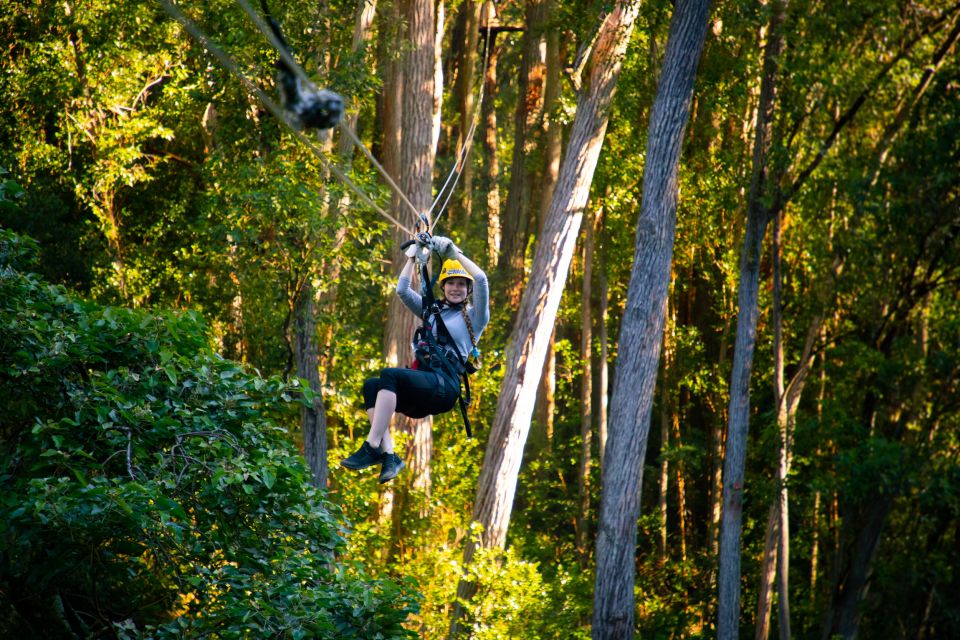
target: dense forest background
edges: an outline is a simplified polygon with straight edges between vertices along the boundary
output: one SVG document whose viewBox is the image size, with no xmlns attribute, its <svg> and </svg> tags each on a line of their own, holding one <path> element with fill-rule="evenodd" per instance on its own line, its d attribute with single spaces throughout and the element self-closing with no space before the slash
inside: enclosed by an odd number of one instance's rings
<svg viewBox="0 0 960 640">
<path fill-rule="evenodd" d="M 648 638 L 940 638 L 960 636 L 960 39 L 960 5 L 951 0 L 831 2 L 799 0 L 671 2 L 501 1 L 443 0 L 269 2 L 310 78 L 346 97 L 347 123 L 418 207 L 429 208 L 477 124 L 456 188 L 436 226 L 486 269 L 492 285 L 492 319 L 481 340 L 483 367 L 472 379 L 474 439 L 466 439 L 458 413 L 394 425 L 409 467 L 390 485 L 337 466 L 367 434 L 361 383 L 383 366 L 404 362 L 413 322 L 392 299 L 404 235 L 376 207 L 413 226 L 411 212 L 340 128 L 298 139 L 158 2 L 108 0 L 0 1 L 0 527 L 0 635 L 12 637 Z M 259 88 L 275 97 L 274 49 L 236 0 L 177 2 Z M 625 573 L 612 575 L 603 535 L 627 519 Z M 664 296 L 643 287 L 651 257 L 660 259 Z M 371 208 L 331 172 L 331 162 L 377 205 Z M 614 577 L 630 581 L 619 605 L 605 596 Z M 676 139 L 679 164 L 653 151 Z M 688 100 L 673 80 L 696 70 Z M 645 335 L 657 348 L 636 349 L 633 335 Z M 683 39 L 699 23 L 702 45 Z M 652 355 L 653 371 L 628 367 Z M 653 300 L 649 319 L 632 301 Z"/>
</svg>

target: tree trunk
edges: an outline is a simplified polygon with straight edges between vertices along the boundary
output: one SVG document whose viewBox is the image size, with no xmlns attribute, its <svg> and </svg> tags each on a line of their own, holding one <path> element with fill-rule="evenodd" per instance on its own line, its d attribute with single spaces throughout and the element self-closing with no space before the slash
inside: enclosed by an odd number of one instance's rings
<svg viewBox="0 0 960 640">
<path fill-rule="evenodd" d="M 480 475 L 473 516 L 484 528 L 481 544 L 487 547 L 504 547 L 524 443 L 528 434 L 536 386 L 539 382 L 548 342 L 552 331 L 605 132 L 609 108 L 639 6 L 636 2 L 619 3 L 606 19 L 594 57 L 589 90 L 581 96 L 552 202 L 546 217 L 543 234 L 535 252 L 533 274 L 521 302 L 520 311 L 508 350 L 508 363 Z M 475 588 L 467 580 L 461 580 L 457 595 L 466 601 L 472 597 Z M 453 616 L 451 635 L 455 637 L 463 607 L 458 603 Z M 468 542 L 464 555 L 464 566 L 472 560 L 474 545 Z"/>
<path fill-rule="evenodd" d="M 766 640 L 769 636 L 773 595 L 777 563 L 779 510 L 775 501 L 769 508 L 768 519 L 766 529 L 764 549 L 759 578 L 758 600 L 756 617 L 755 640 Z"/>
<path fill-rule="evenodd" d="M 598 320 L 600 349 L 598 368 L 598 416 L 597 425 L 599 438 L 598 449 L 601 471 L 604 464 L 607 435 L 609 384 L 609 352 L 607 326 L 608 312 L 608 289 L 604 245 L 602 241 L 602 218 L 598 215 L 598 235 L 601 239 L 600 249 L 599 288 L 599 316 Z"/>
<path fill-rule="evenodd" d="M 495 41 L 496 36 L 491 33 L 489 41 L 490 50 L 484 75 L 484 101 L 482 105 L 483 131 L 483 140 L 485 167 L 484 188 L 486 195 L 487 237 L 487 260 L 490 267 L 496 267 L 500 253 L 501 233 L 498 146 L 496 102 L 498 91 L 497 69 L 500 47 Z"/>
<path fill-rule="evenodd" d="M 782 292 L 781 245 L 782 236 L 781 213 L 777 212 L 773 221 L 773 240 L 772 244 L 774 285 L 772 314 L 774 334 L 774 400 L 777 407 L 777 423 L 779 434 L 779 454 L 777 480 L 778 484 L 778 528 L 779 532 L 777 565 L 778 593 L 778 609 L 779 635 L 781 640 L 789 640 L 791 633 L 789 605 L 789 498 L 787 482 L 790 463 L 790 426 L 791 412 L 785 397 L 784 382 L 784 358 L 782 306 L 781 302 Z"/>
<path fill-rule="evenodd" d="M 740 600 L 740 537 L 742 522 L 742 505 L 746 455 L 747 435 L 749 425 L 750 381 L 756 334 L 758 309 L 759 271 L 763 239 L 769 218 L 767 174 L 768 157 L 772 146 L 772 124 L 780 54 L 784 45 L 782 26 L 788 0 L 774 0 L 764 57 L 753 159 L 753 171 L 747 203 L 747 222 L 740 262 L 737 327 L 731 378 L 723 479 L 723 506 L 720 535 L 718 626 L 718 640 L 737 640 L 739 632 Z"/>
<path fill-rule="evenodd" d="M 526 0 L 526 26 L 522 38 L 522 57 L 519 94 L 514 115 L 514 144 L 507 200 L 502 218 L 503 236 L 503 252 L 498 264 L 498 281 L 503 286 L 507 303 L 511 309 L 517 309 L 523 289 L 525 254 L 528 240 L 531 196 L 532 186 L 529 169 L 531 156 L 538 150 L 538 140 L 534 130 L 542 115 L 545 71 L 545 52 L 542 46 L 542 25 L 546 19 L 547 0 Z"/>
<path fill-rule="evenodd" d="M 534 422 L 537 426 L 539 431 L 535 436 L 533 446 L 543 448 L 550 452 L 553 448 L 556 380 L 555 330 L 548 342 L 543 371 L 537 393 L 534 414 Z"/>
<path fill-rule="evenodd" d="M 676 478 L 678 525 L 678 534 L 680 546 L 680 557 L 685 562 L 687 558 L 686 515 L 685 464 L 681 457 L 677 462 L 675 472 Z M 676 402 L 672 407 L 671 416 L 674 447 L 678 450 L 682 450 L 682 441 L 680 431 L 680 403 Z"/>
<path fill-rule="evenodd" d="M 836 585 L 828 624 L 823 635 L 824 640 L 838 636 L 846 640 L 856 640 L 862 615 L 861 604 L 866 596 L 872 571 L 873 561 L 885 521 L 893 506 L 894 495 L 876 493 L 866 498 L 861 517 L 855 519 L 860 521 L 858 532 L 851 550 L 851 557 L 846 572 L 841 576 Z"/>
<path fill-rule="evenodd" d="M 581 291 L 581 347 L 580 354 L 582 366 L 581 372 L 581 443 L 578 470 L 578 485 L 579 507 L 576 523 L 576 537 L 581 566 L 587 567 L 589 555 L 590 475 L 591 466 L 593 409 L 592 362 L 591 288 L 594 242 L 592 220 L 588 218 L 585 225 L 582 286 Z"/>
<path fill-rule="evenodd" d="M 466 143 L 466 137 L 473 121 L 475 109 L 481 106 L 474 104 L 475 67 L 477 66 L 477 52 L 478 48 L 480 3 L 475 0 L 464 0 L 461 10 L 465 17 L 464 26 L 464 38 L 458 68 L 456 87 L 456 100 L 459 117 L 459 127 L 455 152 L 458 153 Z M 469 154 L 464 163 L 461 175 L 462 188 L 460 202 L 465 219 L 469 221 L 472 211 L 473 162 L 472 164 Z M 451 225 L 455 221 L 454 211 L 449 211 Z"/>
<path fill-rule="evenodd" d="M 549 114 L 556 104 L 559 92 L 560 66 L 558 34 L 556 28 L 550 28 L 545 37 L 546 45 L 543 110 L 543 116 L 545 165 L 542 179 L 541 198 L 538 217 L 541 231 L 555 186 L 559 171 L 561 147 L 561 132 L 560 123 L 551 121 Z M 545 364 L 543 377 L 537 399 L 537 422 L 545 428 L 546 446 L 550 449 L 553 443 L 556 381 L 556 373 L 555 332 L 549 343 Z M 547 0 L 547 16 L 555 5 L 555 0 Z"/>
<path fill-rule="evenodd" d="M 403 75 L 403 105 L 400 186 L 417 209 L 426 215 L 432 200 L 432 180 L 435 155 L 435 127 L 436 31 L 435 8 L 433 0 L 408 0 L 403 4 L 408 30 L 408 48 Z M 420 420 L 402 419 L 403 428 L 411 430 L 412 436 L 407 452 L 414 487 L 429 493 L 431 483 L 429 462 L 432 454 L 432 419 Z M 394 340 L 402 346 L 404 359 L 411 357 L 409 344 L 418 319 L 393 296 L 397 315 L 403 316 L 402 331 L 394 335 Z M 397 252 L 397 260 L 405 259 Z"/>
<path fill-rule="evenodd" d="M 443 0 L 437 0 L 435 9 L 434 24 L 434 47 L 433 51 L 434 63 L 433 100 L 432 117 L 433 121 L 432 138 L 432 150 L 435 159 L 442 128 L 443 75 L 443 68 L 442 49 L 445 25 L 445 5 Z M 431 177 L 433 169 L 433 161 L 431 161 Z M 431 180 L 431 196 L 432 194 L 432 178 Z"/>
<path fill-rule="evenodd" d="M 311 483 L 318 488 L 326 488 L 329 472 L 327 456 L 327 441 L 325 413 L 322 403 L 318 363 L 318 353 L 315 338 L 316 331 L 314 293 L 309 275 L 304 280 L 298 292 L 294 310 L 296 367 L 296 375 L 307 382 L 312 396 L 310 406 L 301 406 L 301 420 L 304 442 L 304 453 L 308 467 L 311 472 Z"/>
<path fill-rule="evenodd" d="M 544 219 L 549 208 L 559 173 L 562 149 L 562 126 L 554 114 L 561 91 L 561 77 L 562 63 L 560 55 L 559 30 L 555 25 L 549 28 L 545 35 L 546 44 L 544 98 L 543 102 L 544 154 L 544 167 L 540 209 L 541 213 L 541 220 Z M 547 0 L 547 15 L 553 15 L 556 5 L 556 0 Z"/>
<path fill-rule="evenodd" d="M 660 430 L 661 446 L 658 506 L 660 525 L 660 529 L 658 541 L 658 552 L 660 563 L 665 562 L 667 558 L 668 506 L 669 472 L 669 457 L 667 453 L 670 443 L 670 392 L 671 340 L 669 293 L 668 289 L 665 315 L 668 320 L 663 333 L 663 372 L 660 379 Z"/>
<path fill-rule="evenodd" d="M 674 240 L 678 194 L 678 168 L 685 128 L 689 118 L 694 82 L 706 33 L 709 11 L 709 0 L 678 0 L 674 11 L 660 80 L 650 117 L 641 209 L 637 225 L 634 259 L 619 339 L 619 355 L 610 412 L 609 439 L 605 456 L 597 546 L 592 637 L 596 640 L 605 639 L 630 640 L 634 633 L 634 588 L 636 536 L 644 462 L 664 324 Z"/>
</svg>

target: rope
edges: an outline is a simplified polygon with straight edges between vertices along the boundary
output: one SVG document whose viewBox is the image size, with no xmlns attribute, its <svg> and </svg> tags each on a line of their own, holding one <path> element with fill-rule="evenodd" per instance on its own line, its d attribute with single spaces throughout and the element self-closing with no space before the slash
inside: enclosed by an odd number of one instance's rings
<svg viewBox="0 0 960 640">
<path fill-rule="evenodd" d="M 246 0 L 236 0 L 262 33 L 274 47 L 287 65 L 305 86 L 314 86 L 303 69 L 277 37 L 271 28 Z M 358 138 L 356 134 L 342 119 L 338 127 L 342 132 L 346 133 L 351 142 L 362 151 L 365 156 L 399 197 L 410 209 L 416 219 L 420 213 L 407 196 L 362 142 Z"/>
<path fill-rule="evenodd" d="M 433 218 L 432 222 L 429 227 L 429 232 L 432 232 L 438 221 L 445 211 L 459 180 L 477 128 L 482 107 L 485 85 L 484 78 L 489 58 L 491 28 L 487 28 L 484 49 L 484 55 L 480 78 L 480 87 L 471 125 L 450 175 L 431 206 L 430 213 L 434 213 L 435 207 L 452 176 L 454 180 L 440 209 Z"/>
<path fill-rule="evenodd" d="M 232 59 L 206 36 L 200 28 L 175 5 L 169 0 L 158 0 L 168 14 L 183 26 L 190 35 L 220 61 L 227 70 L 240 80 L 250 93 L 256 96 L 267 109 L 297 137 L 320 160 L 324 167 L 328 170 L 359 196 L 361 200 L 394 225 L 412 236 L 414 233 L 379 206 L 363 191 L 338 167 L 327 159 L 320 148 L 292 123 L 285 111 L 270 98 L 266 93 L 247 78 Z"/>
</svg>

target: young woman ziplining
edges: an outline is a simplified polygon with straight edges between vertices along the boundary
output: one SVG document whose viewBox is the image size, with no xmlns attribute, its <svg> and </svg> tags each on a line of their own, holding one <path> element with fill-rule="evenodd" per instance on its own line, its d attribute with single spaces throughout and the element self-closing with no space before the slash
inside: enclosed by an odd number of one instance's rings
<svg viewBox="0 0 960 640">
<path fill-rule="evenodd" d="M 369 434 L 358 450 L 340 463 L 345 468 L 359 470 L 381 464 L 379 481 L 383 483 L 395 478 L 406 464 L 394 451 L 394 444 L 389 428 L 394 412 L 417 419 L 450 411 L 461 397 L 460 377 L 473 368 L 466 358 L 476 354 L 477 341 L 489 320 L 489 287 L 487 277 L 481 268 L 465 256 L 450 239 L 440 236 L 427 239 L 428 247 L 445 260 L 438 278 L 443 297 L 434 303 L 428 290 L 426 299 L 415 291 L 411 285 L 419 251 L 424 250 L 424 242 L 410 243 L 406 250 L 407 260 L 397 282 L 397 294 L 408 309 L 425 320 L 414 338 L 415 363 L 411 368 L 384 368 L 378 377 L 368 379 L 363 386 L 364 405 L 371 423 Z M 472 293 L 473 303 L 468 302 Z"/>
</svg>

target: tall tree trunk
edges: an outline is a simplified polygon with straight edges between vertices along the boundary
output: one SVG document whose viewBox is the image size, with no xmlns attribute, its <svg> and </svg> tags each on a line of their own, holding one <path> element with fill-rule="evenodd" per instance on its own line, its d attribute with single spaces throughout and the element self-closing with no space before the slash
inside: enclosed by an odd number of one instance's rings
<svg viewBox="0 0 960 640">
<path fill-rule="evenodd" d="M 523 291 L 524 261 L 529 235 L 530 206 L 532 186 L 529 168 L 531 156 L 537 151 L 538 143 L 535 128 L 542 116 L 545 69 L 545 51 L 543 45 L 542 26 L 546 19 L 547 0 L 526 0 L 526 28 L 522 37 L 522 57 L 520 75 L 521 81 L 514 116 L 514 144 L 507 200 L 502 218 L 503 238 L 503 252 L 498 264 L 498 282 L 503 286 L 507 303 L 512 310 L 518 307 Z"/>
<path fill-rule="evenodd" d="M 773 595 L 776 576 L 776 570 L 778 550 L 778 536 L 779 510 L 775 501 L 769 508 L 764 547 L 759 578 L 758 599 L 754 640 L 766 640 L 769 636 Z"/>
<path fill-rule="evenodd" d="M 791 633 L 789 602 L 789 498 L 787 482 L 790 463 L 790 424 L 791 412 L 785 396 L 784 379 L 784 357 L 782 303 L 782 272 L 781 265 L 782 235 L 781 212 L 776 212 L 773 222 L 773 238 L 772 244 L 774 285 L 772 314 L 774 335 L 774 398 L 777 408 L 777 423 L 779 435 L 779 454 L 777 478 L 778 486 L 778 557 L 777 562 L 779 635 L 781 640 L 789 640 Z"/>
<path fill-rule="evenodd" d="M 475 74 L 479 35 L 479 19 L 481 3 L 476 0 L 464 0 L 461 10 L 465 17 L 464 40 L 458 65 L 456 88 L 456 100 L 459 117 L 459 127 L 455 152 L 458 153 L 466 143 L 466 138 L 474 118 L 475 109 L 482 107 L 474 104 Z M 460 202 L 466 220 L 470 219 L 472 207 L 473 165 L 468 154 L 461 175 L 462 188 Z M 450 223 L 455 221 L 454 211 L 449 211 Z"/>
<path fill-rule="evenodd" d="M 578 486 L 579 506 L 576 523 L 576 537 L 581 566 L 587 567 L 589 554 L 590 474 L 592 458 L 593 409 L 592 402 L 593 394 L 591 292 L 592 268 L 594 247 L 593 224 L 588 214 L 585 226 L 582 282 L 581 293 L 581 346 L 580 355 L 582 364 L 581 385 L 581 443 L 578 467 Z"/>
<path fill-rule="evenodd" d="M 537 245 L 532 276 L 523 297 L 508 351 L 508 363 L 481 471 L 472 519 L 483 525 L 482 546 L 504 547 L 524 443 L 528 434 L 536 386 L 539 382 L 547 346 L 554 324 L 606 129 L 609 108 L 639 6 L 637 2 L 617 4 L 605 20 L 592 63 L 589 90 L 581 95 L 553 199 L 545 220 L 543 235 Z M 473 597 L 474 585 L 461 579 L 457 595 L 465 601 Z M 462 609 L 458 602 L 451 628 L 451 635 L 456 636 Z M 464 566 L 471 562 L 475 547 L 468 542 L 464 555 Z"/>
<path fill-rule="evenodd" d="M 780 54 L 784 46 L 782 28 L 788 0 L 774 0 L 764 56 L 753 159 L 753 171 L 747 203 L 747 222 L 740 262 L 737 327 L 731 380 L 723 479 L 723 507 L 720 536 L 718 626 L 718 640 L 736 640 L 739 633 L 740 599 L 740 539 L 747 438 L 749 423 L 750 381 L 755 343 L 758 309 L 759 271 L 763 240 L 770 213 L 767 198 L 772 187 L 768 186 L 767 165 L 773 141 L 772 128 Z"/>
<path fill-rule="evenodd" d="M 544 165 L 539 212 L 538 216 L 541 232 L 552 197 L 559 171 L 561 148 L 561 128 L 559 122 L 555 122 L 550 116 L 559 95 L 560 68 L 559 49 L 559 38 L 556 27 L 551 27 L 545 35 L 546 49 L 544 87 L 543 91 Z M 544 369 L 543 377 L 537 399 L 536 421 L 546 429 L 546 446 L 550 449 L 553 443 L 556 379 L 555 330 L 549 344 Z M 548 16 L 555 5 L 555 0 L 547 0 L 546 12 Z"/>
<path fill-rule="evenodd" d="M 637 225 L 634 259 L 619 339 L 619 355 L 610 412 L 610 429 L 604 465 L 596 557 L 596 571 L 592 633 L 594 639 L 630 640 L 634 633 L 634 586 L 636 537 L 644 461 L 650 425 L 651 410 L 661 348 L 675 232 L 678 195 L 678 168 L 684 133 L 688 121 L 696 74 L 705 37 L 709 14 L 709 0 L 678 0 L 675 6 L 661 76 L 650 117 L 641 209 Z"/>
<path fill-rule="evenodd" d="M 773 283 L 773 296 L 771 314 L 771 322 L 773 330 L 773 390 L 774 404 L 777 408 L 778 445 L 777 492 L 771 507 L 771 517 L 768 521 L 766 538 L 768 543 L 775 537 L 777 541 L 776 553 L 769 553 L 765 550 L 761 581 L 758 615 L 757 640 L 765 640 L 768 636 L 773 583 L 767 578 L 776 574 L 777 579 L 780 638 L 789 637 L 788 562 L 789 538 L 787 492 L 787 454 L 789 445 L 787 432 L 786 405 L 784 394 L 784 357 L 781 297 L 782 284 L 781 277 L 781 233 L 780 214 L 774 217 L 772 245 Z"/>
<path fill-rule="evenodd" d="M 562 127 L 554 112 L 561 92 L 561 79 L 562 61 L 560 56 L 559 29 L 556 25 L 551 25 L 545 33 L 546 53 L 543 109 L 544 149 L 544 170 L 542 178 L 540 217 L 544 219 L 549 208 L 559 173 L 562 149 Z M 553 15 L 556 5 L 556 0 L 547 0 L 547 15 Z"/>
<path fill-rule="evenodd" d="M 432 115 L 433 121 L 432 140 L 433 156 L 436 157 L 442 126 L 443 76 L 443 68 L 442 49 L 445 25 L 445 4 L 443 0 L 436 0 L 434 27 L 434 47 L 433 51 L 434 61 L 433 104 Z M 431 162 L 431 177 L 433 169 L 433 162 Z M 431 181 L 431 196 L 432 194 L 432 179 Z"/>
<path fill-rule="evenodd" d="M 599 439 L 598 444 L 599 459 L 601 471 L 604 465 L 607 436 L 609 383 L 609 352 L 607 327 L 608 311 L 608 287 L 606 273 L 606 264 L 602 230 L 602 216 L 598 215 L 597 219 L 598 227 L 598 237 L 602 239 L 600 243 L 599 276 L 599 315 L 598 319 L 600 350 L 598 368 L 598 412 L 597 427 Z"/>
<path fill-rule="evenodd" d="M 484 159 L 485 163 L 484 188 L 486 196 L 487 238 L 487 262 L 492 267 L 496 267 L 500 252 L 501 235 L 498 144 L 496 102 L 498 90 L 497 67 L 500 49 L 500 45 L 496 43 L 495 33 L 491 33 L 489 39 L 489 52 L 483 79 L 484 85 L 484 100 L 482 106 Z"/>
<path fill-rule="evenodd" d="M 403 73 L 402 120 L 403 137 L 401 147 L 400 187 L 418 210 L 427 215 L 432 199 L 432 181 L 436 143 L 436 101 L 435 97 L 437 24 L 434 1 L 430 0 L 406 0 L 402 5 L 407 27 L 407 51 Z M 399 419 L 402 429 L 408 430 L 412 436 L 408 445 L 407 454 L 414 487 L 429 495 L 431 483 L 429 462 L 432 456 L 432 421 L 429 417 L 423 420 Z M 409 342 L 419 320 L 394 297 L 394 309 L 403 320 L 397 322 L 402 330 L 391 337 L 405 360 L 411 356 Z M 394 257 L 399 261 L 405 258 L 397 252 Z"/>
<path fill-rule="evenodd" d="M 857 526 L 857 534 L 851 549 L 850 561 L 843 574 L 836 583 L 833 601 L 823 635 L 824 640 L 838 636 L 846 640 L 855 640 L 859 631 L 859 626 L 862 615 L 862 602 L 867 593 L 873 566 L 873 561 L 886 519 L 893 507 L 894 496 L 873 491 L 874 495 L 867 497 L 862 505 L 862 512 L 858 518 L 847 518 L 858 521 L 850 524 L 846 517 L 844 528 Z"/>
<path fill-rule="evenodd" d="M 658 489 L 658 509 L 660 528 L 658 540 L 658 556 L 661 563 L 665 562 L 667 558 L 668 518 L 669 459 L 667 452 L 670 442 L 670 411 L 669 407 L 667 378 L 669 374 L 669 346 L 668 339 L 669 327 L 664 332 L 663 358 L 664 364 L 660 387 L 661 393 L 660 420 L 661 453 Z M 669 304 L 669 296 L 666 304 Z M 669 310 L 666 315 L 669 317 Z"/>
<path fill-rule="evenodd" d="M 554 422 L 556 390 L 556 365 L 555 342 L 555 330 L 548 343 L 541 379 L 536 396 L 536 400 L 533 419 L 539 431 L 533 438 L 534 451 L 538 447 L 551 451 L 553 446 L 554 434 Z"/>
<path fill-rule="evenodd" d="M 316 331 L 314 291 L 309 274 L 303 280 L 298 293 L 294 311 L 296 367 L 296 375 L 307 382 L 312 395 L 310 406 L 301 406 L 301 420 L 304 442 L 304 453 L 308 467 L 311 472 L 311 483 L 318 488 L 326 488 L 329 474 L 327 451 L 326 419 L 321 397 L 321 390 L 318 364 L 319 360 L 315 337 Z"/>
</svg>

